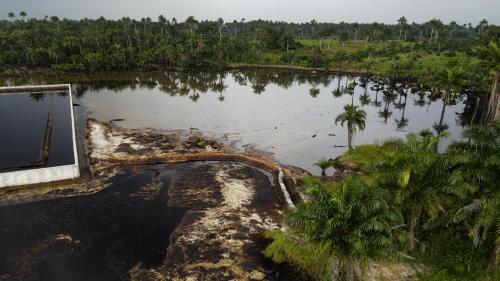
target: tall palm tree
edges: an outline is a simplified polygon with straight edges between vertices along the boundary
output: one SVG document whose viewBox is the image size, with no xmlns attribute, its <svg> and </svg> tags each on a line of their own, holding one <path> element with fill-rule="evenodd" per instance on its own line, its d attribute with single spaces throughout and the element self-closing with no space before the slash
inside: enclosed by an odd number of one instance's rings
<svg viewBox="0 0 500 281">
<path fill-rule="evenodd" d="M 347 125 L 348 139 L 348 145 L 349 149 L 352 149 L 352 140 L 353 136 L 357 129 L 362 130 L 365 128 L 366 113 L 363 109 L 359 109 L 355 106 L 351 105 L 345 105 L 344 108 L 344 112 L 338 115 L 335 120 L 335 124 L 340 123 L 342 127 L 346 124 Z"/>
<path fill-rule="evenodd" d="M 222 41 L 222 31 L 224 27 L 224 20 L 222 18 L 218 18 L 217 22 L 218 24 L 219 39 L 219 43 L 223 42 Z"/>
<path fill-rule="evenodd" d="M 311 195 L 312 201 L 300 204 L 286 216 L 285 223 L 292 232 L 309 240 L 321 244 L 334 257 L 331 269 L 332 280 L 360 280 L 369 259 L 381 258 L 393 255 L 393 226 L 400 223 L 400 216 L 390 209 L 381 191 L 374 187 L 369 187 L 357 176 L 351 176 L 344 180 L 339 190 L 332 193 L 328 192 L 320 185 L 306 186 L 306 190 Z"/>
<path fill-rule="evenodd" d="M 24 19 L 27 15 L 28 14 L 24 11 L 21 11 L 19 15 L 22 17 L 22 18 L 24 22 Z"/>
<path fill-rule="evenodd" d="M 493 72 L 495 73 L 491 89 L 490 99 L 488 103 L 488 107 L 486 112 L 483 116 L 483 121 L 488 121 L 494 118 L 496 114 L 498 103 L 500 103 L 499 96 L 497 93 L 499 91 L 500 83 L 500 44 L 492 41 L 485 46 L 480 47 L 478 52 L 481 59 L 482 59 L 481 63 L 489 68 Z"/>
<path fill-rule="evenodd" d="M 195 18 L 194 16 L 189 16 L 185 21 L 185 23 L 188 27 L 188 29 L 192 37 L 194 36 L 194 33 L 196 28 L 198 24 L 198 22 Z"/>
<path fill-rule="evenodd" d="M 398 22 L 400 26 L 399 36 L 399 40 L 401 40 L 401 39 L 403 28 L 407 23 L 407 21 L 406 17 L 403 16 L 398 19 Z"/>
<path fill-rule="evenodd" d="M 446 194 L 443 190 L 441 181 L 444 177 L 440 174 L 442 161 L 436 150 L 437 144 L 437 138 L 429 130 L 425 130 L 418 134 L 408 134 L 406 140 L 398 139 L 392 139 L 383 143 L 383 147 L 392 153 L 380 155 L 373 165 L 373 171 L 378 174 L 378 185 L 388 189 L 392 191 L 393 195 L 394 204 L 400 207 L 405 217 L 407 227 L 410 235 L 413 239 L 412 247 L 414 246 L 420 226 L 425 223 L 429 225 L 437 219 L 441 209 L 441 206 Z"/>
<path fill-rule="evenodd" d="M 482 19 L 479 23 L 477 27 L 478 30 L 480 34 L 484 32 L 483 31 L 487 28 L 489 23 L 488 22 L 486 19 Z"/>
<path fill-rule="evenodd" d="M 160 14 L 158 17 L 158 22 L 160 26 L 160 31 L 161 35 L 164 35 L 164 25 L 166 24 L 167 20 L 164 16 Z"/>
<path fill-rule="evenodd" d="M 474 246 L 478 247 L 485 242 L 487 237 L 496 234 L 495 248 L 492 254 L 490 266 L 496 270 L 500 262 L 500 191 L 498 184 L 500 180 L 500 122 L 497 121 L 485 126 L 474 126 L 464 131 L 463 137 L 470 140 L 455 143 L 450 147 L 446 155 L 447 168 L 452 172 L 448 178 L 449 189 L 460 195 L 460 201 L 463 205 L 455 213 L 452 220 L 456 223 L 462 223 L 466 228 Z"/>
<path fill-rule="evenodd" d="M 241 19 L 242 29 L 242 34 L 244 35 L 245 30 L 245 26 L 244 23 L 245 25 L 245 20 L 247 19 L 243 18 Z"/>
<path fill-rule="evenodd" d="M 450 102 L 454 93 L 459 93 L 461 89 L 463 83 L 462 78 L 462 73 L 460 69 L 456 68 L 449 68 L 439 73 L 439 77 L 438 79 L 443 86 L 444 84 L 445 90 L 445 94 L 443 98 L 443 104 L 439 122 L 433 126 L 436 130 L 438 135 L 438 140 L 439 142 L 439 137 L 443 131 L 444 131 L 449 127 L 443 123 L 445 111 L 446 107 Z"/>
</svg>

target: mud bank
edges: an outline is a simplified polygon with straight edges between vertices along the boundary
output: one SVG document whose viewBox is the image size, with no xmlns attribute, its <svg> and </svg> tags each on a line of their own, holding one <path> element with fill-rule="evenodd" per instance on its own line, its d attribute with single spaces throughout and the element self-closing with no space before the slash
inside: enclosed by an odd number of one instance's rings
<svg viewBox="0 0 500 281">
<path fill-rule="evenodd" d="M 278 192 L 281 198 L 289 207 L 293 207 L 292 198 L 295 202 L 302 200 L 296 189 L 301 178 L 309 172 L 296 167 L 281 165 L 269 155 L 249 148 L 243 152 L 236 152 L 233 148 L 224 146 L 221 142 L 207 137 L 197 131 L 160 131 L 149 129 L 136 130 L 132 129 L 114 128 L 108 123 L 98 122 L 90 118 L 87 122 L 87 133 L 86 145 L 92 174 L 97 177 L 103 176 L 109 169 L 121 165 L 130 165 L 164 163 L 181 163 L 199 161 L 229 161 L 246 164 L 263 169 L 276 177 L 276 183 L 282 188 Z"/>
<path fill-rule="evenodd" d="M 190 174 L 177 174 L 173 176 L 169 189 L 168 206 L 190 206 L 182 220 L 170 237 L 170 241 L 163 264 L 156 268 L 143 268 L 137 265 L 131 272 L 131 280 L 279 280 L 279 274 L 269 261 L 265 260 L 260 252 L 266 246 L 262 239 L 263 230 L 281 227 L 282 206 L 276 194 L 275 186 L 270 186 L 268 177 L 254 168 L 233 162 L 218 162 L 207 165 L 201 165 L 190 171 L 198 176 L 194 177 Z"/>
<path fill-rule="evenodd" d="M 268 155 L 249 150 L 239 154 L 198 132 L 115 129 L 111 124 L 88 120 L 85 146 L 91 177 L 77 181 L 4 190 L 0 196 L 0 220 L 3 230 L 0 234 L 0 247 L 7 252 L 0 259 L 0 280 L 215 280 L 290 280 L 289 274 L 260 254 L 266 245 L 262 234 L 265 229 L 282 228 L 282 213 L 290 207 L 283 193 L 283 185 L 294 186 L 305 171 L 299 169 L 280 165 Z M 278 174 L 283 174 L 282 180 L 278 180 Z"/>
<path fill-rule="evenodd" d="M 264 229 L 281 228 L 281 216 L 284 208 L 277 194 L 277 186 L 273 184 L 268 173 L 247 165 L 233 162 L 197 162 L 193 163 L 170 165 L 162 164 L 125 166 L 118 168 L 118 173 L 109 183 L 110 187 L 92 195 L 58 199 L 4 207 L 0 209 L 0 221 L 2 228 L 0 235 L 0 246 L 5 254 L 0 257 L 0 280 L 215 280 L 285 280 L 278 267 L 263 257 L 261 253 L 266 244 L 262 237 Z"/>
</svg>

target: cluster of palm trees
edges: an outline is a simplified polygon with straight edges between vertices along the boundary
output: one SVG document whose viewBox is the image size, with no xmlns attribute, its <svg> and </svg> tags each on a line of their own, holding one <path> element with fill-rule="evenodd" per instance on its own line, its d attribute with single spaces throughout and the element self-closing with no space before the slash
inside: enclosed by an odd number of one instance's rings
<svg viewBox="0 0 500 281">
<path fill-rule="evenodd" d="M 500 122 L 494 122 L 487 125 L 471 127 L 463 133 L 464 140 L 452 144 L 444 154 L 437 153 L 438 137 L 426 129 L 417 134 L 408 134 L 406 139 L 391 139 L 374 148 L 376 152 L 373 160 L 362 168 L 365 176 L 352 174 L 336 185 L 319 181 L 305 180 L 304 191 L 310 195 L 310 201 L 301 204 L 287 214 L 285 222 L 289 229 L 282 234 L 285 238 L 271 244 L 266 253 L 270 257 L 278 257 L 293 263 L 298 260 L 292 252 L 287 251 L 286 244 L 291 242 L 297 247 L 308 247 L 309 243 L 319 246 L 321 250 L 330 253 L 331 257 L 326 269 L 307 273 L 318 280 L 360 280 L 370 260 L 384 258 L 413 259 L 412 255 L 424 252 L 429 241 L 444 235 L 447 239 L 470 238 L 470 246 L 461 250 L 465 252 L 476 251 L 488 262 L 493 275 L 500 262 L 500 172 Z M 323 159 L 317 165 L 328 165 L 327 160 Z"/>
</svg>

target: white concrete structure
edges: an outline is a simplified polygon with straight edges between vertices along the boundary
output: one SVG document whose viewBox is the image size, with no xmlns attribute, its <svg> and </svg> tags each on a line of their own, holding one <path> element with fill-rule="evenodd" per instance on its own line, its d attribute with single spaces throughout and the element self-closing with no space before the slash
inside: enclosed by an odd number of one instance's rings
<svg viewBox="0 0 500 281">
<path fill-rule="evenodd" d="M 73 142 L 73 150 L 75 162 L 73 164 L 60 166 L 23 170 L 10 172 L 0 173 L 0 188 L 6 187 L 36 184 L 78 178 L 80 175 L 76 142 L 75 125 L 73 107 L 71 84 L 59 84 L 55 85 L 29 86 L 0 87 L 0 93 L 33 92 L 39 92 L 56 90 L 63 91 L 67 91 L 69 94 L 69 106 L 71 110 L 72 138 Z"/>
</svg>

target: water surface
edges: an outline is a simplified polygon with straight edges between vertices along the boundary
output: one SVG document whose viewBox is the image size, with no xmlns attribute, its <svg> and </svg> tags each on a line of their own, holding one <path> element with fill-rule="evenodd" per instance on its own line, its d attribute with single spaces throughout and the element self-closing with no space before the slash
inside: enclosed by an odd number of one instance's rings
<svg viewBox="0 0 500 281">
<path fill-rule="evenodd" d="M 74 164 L 73 139 L 72 131 L 70 99 L 67 92 L 53 93 L 24 93 L 0 94 L 0 172 L 15 170 L 20 170 L 19 166 L 24 166 L 39 159 L 43 145 L 47 127 L 47 122 L 49 111 L 52 116 L 52 130 L 49 149 L 49 157 L 45 167 Z"/>
<path fill-rule="evenodd" d="M 78 76 L 42 78 L 33 77 L 28 83 L 51 82 L 72 82 L 75 101 L 85 107 L 89 116 L 100 120 L 125 119 L 115 124 L 128 128 L 180 129 L 184 130 L 195 129 L 203 131 L 241 149 L 249 145 L 272 153 L 280 162 L 304 168 L 316 174 L 321 171 L 313 164 L 322 157 L 335 158 L 347 150 L 346 128 L 334 124 L 335 117 L 342 112 L 345 104 L 354 104 L 367 112 L 366 129 L 355 134 L 354 145 L 373 143 L 391 137 L 400 137 L 409 132 L 417 132 L 423 129 L 434 131 L 448 131 L 451 137 L 441 142 L 441 151 L 452 141 L 459 138 L 470 110 L 464 102 L 467 98 L 459 95 L 443 110 L 443 101 L 439 94 L 423 91 L 414 93 L 405 85 L 398 90 L 370 79 L 364 87 L 361 77 L 341 76 L 284 71 L 259 71 L 202 72 L 190 73 L 172 72 L 129 74 L 113 73 L 84 77 Z M 356 81 L 354 96 L 344 92 L 345 87 Z"/>
</svg>

